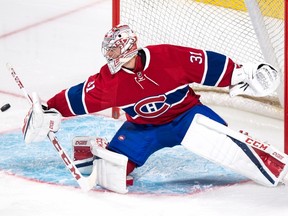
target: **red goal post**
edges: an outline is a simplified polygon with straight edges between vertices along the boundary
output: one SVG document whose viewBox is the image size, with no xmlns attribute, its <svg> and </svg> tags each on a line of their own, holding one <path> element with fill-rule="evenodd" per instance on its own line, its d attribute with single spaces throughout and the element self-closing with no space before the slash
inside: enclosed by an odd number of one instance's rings
<svg viewBox="0 0 288 216">
<path fill-rule="evenodd" d="M 154 44 L 169 43 L 212 50 L 225 54 L 240 62 L 263 61 L 269 62 L 282 72 L 282 79 L 281 86 L 276 94 L 263 98 L 237 97 L 232 99 L 227 95 L 228 89 L 203 88 L 202 86 L 193 85 L 195 91 L 200 93 L 205 103 L 218 105 L 219 94 L 222 97 L 221 105 L 225 105 L 251 112 L 259 113 L 279 119 L 283 119 L 284 123 L 284 150 L 288 154 L 287 127 L 288 114 L 287 107 L 287 52 L 288 48 L 287 41 L 287 21 L 288 5 L 287 0 L 228 0 L 224 1 L 220 0 L 152 0 L 148 1 L 140 0 L 112 0 L 113 16 L 113 26 L 121 23 L 129 24 L 137 34 L 140 39 L 139 46 L 141 47 L 150 44 Z M 119 119 L 120 113 L 120 108 L 112 108 L 112 116 Z M 213 94 L 218 94 L 217 96 L 210 96 Z"/>
<path fill-rule="evenodd" d="M 120 0 L 112 0 L 112 27 L 117 26 L 120 22 Z M 120 109 L 117 107 L 113 107 L 112 110 L 112 117 L 116 119 L 118 119 L 120 116 Z"/>
</svg>

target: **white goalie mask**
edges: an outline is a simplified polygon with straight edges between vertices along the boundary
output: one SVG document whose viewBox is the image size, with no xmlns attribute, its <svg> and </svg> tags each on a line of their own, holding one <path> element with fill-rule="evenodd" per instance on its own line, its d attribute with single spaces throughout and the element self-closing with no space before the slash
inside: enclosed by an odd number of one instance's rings
<svg viewBox="0 0 288 216">
<path fill-rule="evenodd" d="M 119 25 L 113 28 L 105 34 L 104 39 L 102 43 L 102 52 L 107 61 L 108 66 L 112 75 L 116 73 L 120 70 L 122 66 L 130 60 L 136 55 L 137 55 L 137 37 L 135 34 L 128 25 Z"/>
</svg>

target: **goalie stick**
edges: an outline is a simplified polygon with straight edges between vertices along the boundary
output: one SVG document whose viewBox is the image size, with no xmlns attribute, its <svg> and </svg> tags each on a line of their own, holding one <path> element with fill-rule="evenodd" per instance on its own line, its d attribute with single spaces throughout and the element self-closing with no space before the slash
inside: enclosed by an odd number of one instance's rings
<svg viewBox="0 0 288 216">
<path fill-rule="evenodd" d="M 92 189 L 95 185 L 96 184 L 97 174 L 96 166 L 93 162 L 93 167 L 91 175 L 84 177 L 80 172 L 74 163 L 65 151 L 59 142 L 55 134 L 51 131 L 50 131 L 47 136 L 54 147 L 58 153 L 63 162 L 79 185 L 83 191 L 88 191 Z M 19 77 L 16 73 L 14 69 L 11 65 L 7 63 L 6 65 L 8 70 L 11 74 L 14 79 L 14 80 L 24 95 L 32 106 L 33 102 L 30 96 L 24 87 Z"/>
</svg>

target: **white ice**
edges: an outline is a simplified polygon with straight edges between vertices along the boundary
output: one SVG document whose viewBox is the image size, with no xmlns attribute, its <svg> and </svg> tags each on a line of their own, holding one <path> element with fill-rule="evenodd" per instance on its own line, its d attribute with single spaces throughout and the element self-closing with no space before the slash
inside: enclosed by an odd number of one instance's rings
<svg viewBox="0 0 288 216">
<path fill-rule="evenodd" d="M 14 66 L 28 92 L 37 91 L 44 101 L 48 99 L 60 90 L 83 81 L 90 75 L 96 73 L 100 67 L 105 61 L 101 54 L 101 43 L 103 35 L 111 26 L 111 0 L 33 0 L 0 0 L 0 106 L 10 102 L 11 108 L 5 112 L 0 112 L 0 133 L 8 132 L 20 128 L 29 106 L 19 89 L 5 68 L 6 61 Z M 85 193 L 70 187 L 58 186 L 35 182 L 10 175 L 0 170 L 0 216 L 14 216 L 89 215 L 141 215 L 146 216 L 163 215 L 219 215 L 224 216 L 251 215 L 255 216 L 270 215 L 283 216 L 288 214 L 288 181 L 286 177 L 285 184 L 274 188 L 267 188 L 256 184 L 251 181 L 236 185 L 216 188 L 197 194 L 181 196 L 127 195 L 105 192 L 91 192 Z M 264 117 L 249 113 L 226 108 L 213 106 L 215 110 L 221 114 L 233 128 L 246 130 L 267 142 L 275 144 L 279 149 L 283 150 L 283 120 Z M 110 109 L 102 113 L 110 116 Z"/>
</svg>

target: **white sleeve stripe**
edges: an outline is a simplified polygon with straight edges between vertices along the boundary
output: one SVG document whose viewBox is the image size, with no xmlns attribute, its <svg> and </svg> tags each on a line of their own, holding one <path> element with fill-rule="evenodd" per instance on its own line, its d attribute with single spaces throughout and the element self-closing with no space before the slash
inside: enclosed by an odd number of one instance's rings
<svg viewBox="0 0 288 216">
<path fill-rule="evenodd" d="M 145 53 L 146 57 L 146 61 L 144 67 L 144 71 L 147 69 L 150 63 L 150 59 L 151 61 L 150 56 L 150 52 L 147 48 L 143 48 L 143 50 Z"/>
<path fill-rule="evenodd" d="M 227 70 L 229 60 L 226 56 L 225 64 L 222 72 L 220 76 L 219 77 L 218 81 L 216 82 L 215 86 L 218 86 L 220 82 L 221 82 L 223 77 L 225 74 Z"/>
<path fill-rule="evenodd" d="M 65 94 L 65 98 L 67 102 L 70 112 L 74 115 L 76 115 L 73 110 L 68 97 L 68 93 L 69 89 L 66 89 Z"/>
<path fill-rule="evenodd" d="M 83 86 L 82 93 L 82 102 L 84 109 L 86 113 L 87 114 L 88 114 L 88 110 L 85 102 L 85 94 L 86 96 L 85 92 L 85 88 L 88 80 L 86 80 Z"/>
<path fill-rule="evenodd" d="M 205 59 L 204 66 L 204 70 L 201 82 L 200 84 L 203 85 L 206 79 L 208 68 L 208 59 L 206 51 L 204 53 L 205 58 L 203 59 Z"/>
</svg>

